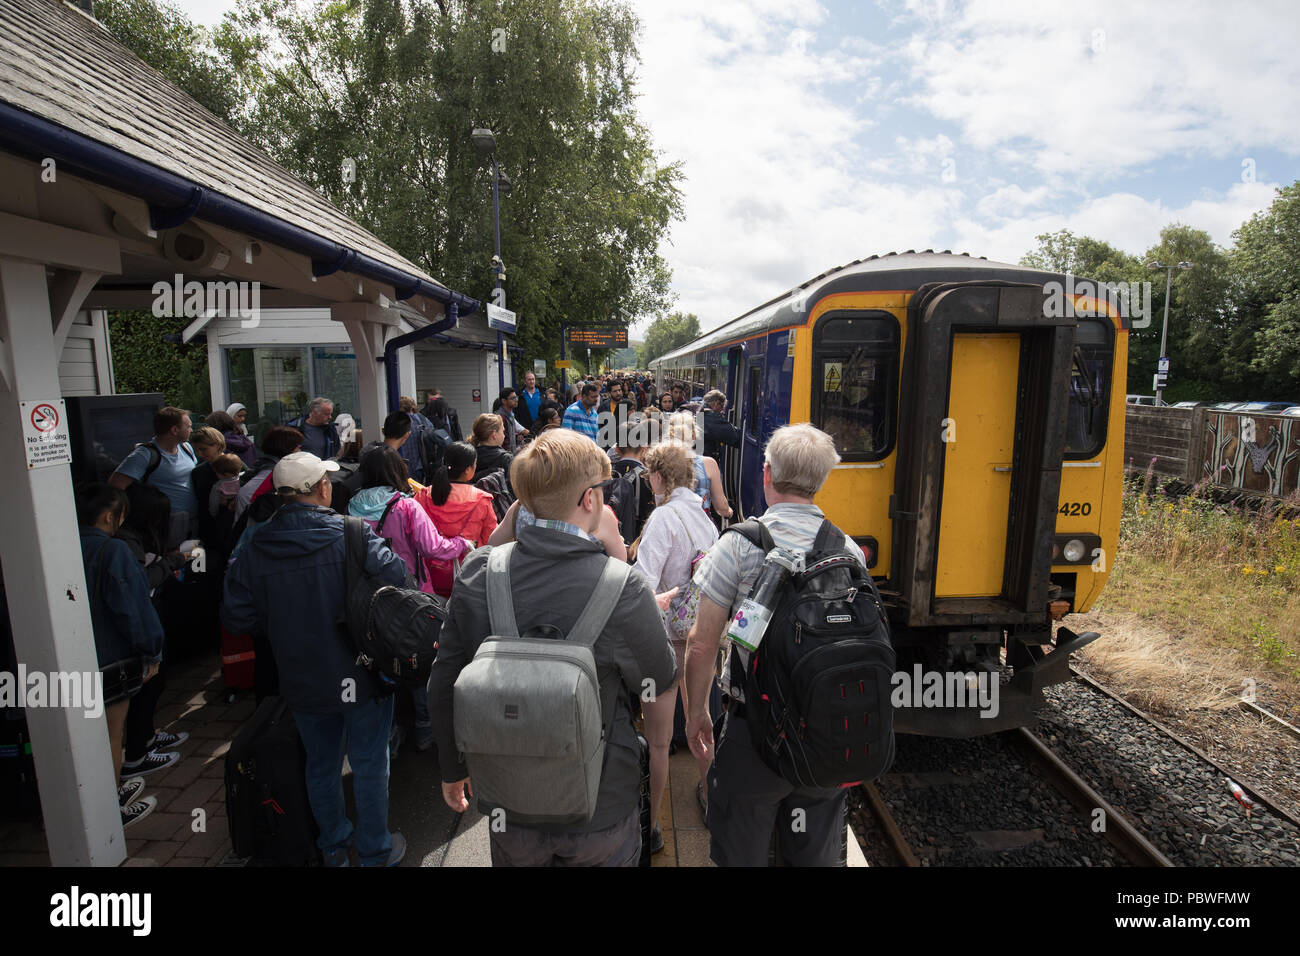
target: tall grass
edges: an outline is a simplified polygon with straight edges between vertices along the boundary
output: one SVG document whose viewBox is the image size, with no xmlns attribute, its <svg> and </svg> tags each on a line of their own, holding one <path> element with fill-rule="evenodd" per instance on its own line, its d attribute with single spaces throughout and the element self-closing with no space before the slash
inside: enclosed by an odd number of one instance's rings
<svg viewBox="0 0 1300 956">
<path fill-rule="evenodd" d="M 1205 482 L 1188 495 L 1176 498 L 1149 469 L 1145 476 L 1127 479 L 1124 486 L 1119 555 L 1105 595 L 1105 603 L 1137 611 L 1187 635 L 1234 647 L 1288 676 L 1300 677 L 1300 539 L 1300 520 L 1286 520 L 1278 513 L 1282 506 L 1269 506 L 1256 513 L 1213 502 L 1203 495 Z"/>
</svg>

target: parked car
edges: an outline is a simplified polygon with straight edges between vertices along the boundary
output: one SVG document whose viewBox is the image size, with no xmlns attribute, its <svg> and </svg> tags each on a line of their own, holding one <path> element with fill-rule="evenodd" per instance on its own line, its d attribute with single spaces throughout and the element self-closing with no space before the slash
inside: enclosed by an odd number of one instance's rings
<svg viewBox="0 0 1300 956">
<path fill-rule="evenodd" d="M 1280 414 L 1291 417 L 1300 417 L 1300 405 L 1296 405 L 1283 410 Z"/>
<path fill-rule="evenodd" d="M 1179 408 L 1195 408 L 1211 404 L 1207 401 L 1181 401 L 1174 404 L 1172 407 Z"/>
<path fill-rule="evenodd" d="M 1281 412 L 1295 404 L 1291 402 L 1269 402 L 1258 401 L 1246 403 L 1237 411 L 1256 412 Z"/>
<path fill-rule="evenodd" d="M 1157 403 L 1154 396 L 1130 394 L 1125 397 L 1128 404 L 1148 406 L 1155 406 Z"/>
<path fill-rule="evenodd" d="M 1215 411 L 1241 411 L 1246 403 L 1238 402 L 1221 402 L 1210 406 L 1210 410 Z"/>
</svg>

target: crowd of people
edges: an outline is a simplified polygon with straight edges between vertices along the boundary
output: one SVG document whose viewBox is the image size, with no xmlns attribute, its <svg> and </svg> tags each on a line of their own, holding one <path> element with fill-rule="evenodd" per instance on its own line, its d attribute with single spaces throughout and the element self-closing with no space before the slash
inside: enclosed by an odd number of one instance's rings
<svg viewBox="0 0 1300 956">
<path fill-rule="evenodd" d="M 649 375 L 607 376 L 575 384 L 563 398 L 529 373 L 463 432 L 457 414 L 435 388 L 422 407 L 406 396 L 382 424 L 382 436 L 364 445 L 350 416 L 335 418 L 329 398 L 314 398 L 299 420 L 267 429 L 258 448 L 248 439 L 243 405 L 213 412 L 197 429 L 185 410 L 165 406 L 155 414 L 153 437 L 127 456 L 106 484 L 79 489 L 78 510 L 99 662 L 114 691 L 108 714 L 124 827 L 146 817 L 156 802 L 143 794 L 146 776 L 172 765 L 186 736 L 156 729 L 152 715 L 164 682 L 164 640 L 155 600 L 202 553 L 225 635 L 252 637 L 256 696 L 281 695 L 293 711 L 307 754 L 306 784 L 325 862 L 395 865 L 406 843 L 387 826 L 389 761 L 410 730 L 417 753 L 436 746 L 446 803 L 463 811 L 474 791 L 456 739 L 453 689 L 457 678 L 490 632 L 488 555 L 507 546 L 514 615 L 528 634 L 561 637 L 574 627 L 609 561 L 632 564 L 594 646 L 608 743 L 595 811 L 585 825 L 559 829 L 520 821 L 490 835 L 495 865 L 632 864 L 640 857 L 638 719 L 649 747 L 651 819 L 658 820 L 672 748 L 690 744 L 699 774 L 697 794 L 713 835 L 713 859 L 726 864 L 763 859 L 778 804 L 793 796 L 823 824 L 789 836 L 791 862 L 829 862 L 832 824 L 843 817 L 843 794 L 799 792 L 751 760 L 715 761 L 714 719 L 722 752 L 745 733 L 741 693 L 723 674 L 721 645 L 727 623 L 751 584 L 763 554 L 738 536 L 718 534 L 733 512 L 715 457 L 740 439 L 718 390 L 693 399 L 680 383 L 658 395 Z M 339 628 L 346 593 L 344 514 L 363 519 L 366 531 L 365 573 L 380 581 L 447 599 L 447 616 L 429 685 L 393 694 L 375 684 Z M 812 498 L 838 459 L 831 438 L 807 424 L 776 431 L 765 449 L 765 517 L 774 538 L 805 546 L 821 519 Z M 345 752 L 353 772 L 357 825 L 345 813 L 341 777 Z M 729 702 L 725 718 L 709 709 L 720 686 Z M 687 730 L 674 742 L 674 710 Z M 652 850 L 664 846 L 656 824 Z"/>
</svg>

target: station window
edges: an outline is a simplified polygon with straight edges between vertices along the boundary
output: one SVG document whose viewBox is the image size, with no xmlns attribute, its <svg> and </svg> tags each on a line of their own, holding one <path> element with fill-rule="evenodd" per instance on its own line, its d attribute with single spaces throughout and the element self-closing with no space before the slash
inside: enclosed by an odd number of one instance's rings
<svg viewBox="0 0 1300 956">
<path fill-rule="evenodd" d="M 815 329 L 813 346 L 812 417 L 815 424 L 834 438 L 837 449 L 844 461 L 875 461 L 885 458 L 894 447 L 899 365 L 899 330 L 897 321 L 891 314 L 877 313 L 832 314 L 821 319 Z"/>
<path fill-rule="evenodd" d="M 1107 419 L 1109 415 L 1109 396 L 1114 362 L 1113 327 L 1108 320 L 1081 319 L 1075 333 L 1075 346 L 1072 358 L 1065 458 L 1070 461 L 1094 458 L 1105 444 Z"/>
</svg>

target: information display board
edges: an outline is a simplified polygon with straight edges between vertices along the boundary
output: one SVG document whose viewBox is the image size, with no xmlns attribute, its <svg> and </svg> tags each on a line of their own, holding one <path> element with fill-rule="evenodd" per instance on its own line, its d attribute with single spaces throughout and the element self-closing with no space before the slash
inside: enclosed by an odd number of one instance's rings
<svg viewBox="0 0 1300 956">
<path fill-rule="evenodd" d="M 627 328 L 571 328 L 567 332 L 567 340 L 570 345 L 582 346 L 591 349 L 619 349 L 628 347 Z"/>
</svg>

